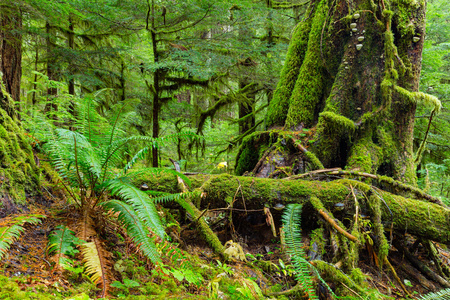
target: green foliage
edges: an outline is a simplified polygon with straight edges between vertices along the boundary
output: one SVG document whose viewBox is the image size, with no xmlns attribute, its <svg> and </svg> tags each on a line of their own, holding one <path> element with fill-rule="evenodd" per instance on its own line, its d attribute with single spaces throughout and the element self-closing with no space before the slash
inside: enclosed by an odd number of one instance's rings
<svg viewBox="0 0 450 300">
<path fill-rule="evenodd" d="M 73 264 L 71 260 L 66 257 L 74 257 L 79 251 L 75 248 L 85 242 L 75 236 L 73 231 L 72 231 L 64 225 L 60 225 L 49 235 L 49 239 L 47 247 L 47 255 L 56 255 L 56 264 L 64 267 L 62 268 L 69 269 L 76 272 L 72 265 Z"/>
<path fill-rule="evenodd" d="M 160 261 L 160 256 L 157 250 L 157 248 L 153 240 L 150 238 L 151 234 L 147 227 L 141 221 L 133 207 L 122 201 L 115 200 L 111 200 L 104 203 L 103 206 L 108 209 L 111 209 L 116 212 L 119 212 L 119 220 L 126 226 L 127 232 L 134 241 L 144 255 L 152 261 L 156 262 Z"/>
<path fill-rule="evenodd" d="M 12 244 L 16 241 L 25 230 L 24 226 L 26 222 L 33 225 L 40 223 L 40 219 L 46 217 L 38 214 L 30 214 L 28 215 L 18 216 L 14 218 L 10 221 L 4 226 L 0 227 L 0 260 L 4 256 L 9 249 Z"/>
<path fill-rule="evenodd" d="M 425 295 L 421 295 L 419 299 L 422 300 L 433 300 L 446 299 L 450 299 L 450 289 L 447 288 L 437 292 L 430 293 Z"/>
<path fill-rule="evenodd" d="M 439 98 L 442 104 L 442 109 L 440 114 L 433 116 L 430 125 L 430 108 L 423 105 L 418 105 L 416 114 L 416 118 L 414 132 L 414 144 L 416 148 L 422 147 L 422 143 L 426 141 L 421 163 L 418 167 L 419 171 L 419 185 L 424 188 L 427 188 L 425 182 L 429 180 L 428 192 L 445 200 L 449 198 L 448 178 L 450 171 L 447 160 L 450 159 L 450 149 L 448 142 L 450 138 L 450 110 L 449 112 L 450 78 L 449 74 L 450 68 L 450 25 L 444 12 L 450 11 L 450 2 L 442 0 L 432 0 L 427 2 L 427 16 L 426 33 L 422 57 L 422 67 L 420 83 L 420 90 Z M 425 136 L 428 130 L 428 137 Z"/>
<path fill-rule="evenodd" d="M 127 122 L 120 115 L 124 105 L 113 118 L 111 124 L 105 121 L 99 122 L 100 117 L 95 110 L 95 98 L 87 97 L 79 102 L 83 105 L 79 105 L 87 111 L 80 111 L 76 122 L 78 131 L 52 127 L 48 124 L 49 132 L 45 135 L 47 139 L 43 147 L 50 159 L 52 164 L 63 180 L 65 189 L 82 210 L 89 210 L 105 201 L 105 194 L 109 192 L 122 198 L 125 202 L 113 200 L 102 206 L 119 212 L 119 218 L 126 226 L 130 235 L 146 256 L 154 262 L 159 261 L 159 255 L 155 245 L 151 240 L 149 228 L 158 235 L 161 239 L 165 238 L 164 228 L 155 207 L 156 202 L 168 201 L 180 197 L 180 195 L 165 195 L 151 198 L 144 192 L 132 185 L 128 178 L 129 169 L 150 149 L 154 147 L 159 147 L 169 141 L 176 139 L 190 139 L 196 136 L 190 133 L 180 133 L 155 139 L 144 136 L 131 136 L 125 137 L 120 127 Z M 124 148 L 130 144 L 138 144 L 139 142 L 144 143 L 144 147 L 133 156 L 124 164 Z M 156 174 L 163 172 L 175 173 L 184 178 L 185 176 L 172 170 L 157 169 L 150 171 Z M 121 171 L 117 171 L 122 164 Z"/>
<path fill-rule="evenodd" d="M 283 230 L 285 235 L 286 251 L 291 257 L 292 262 L 296 271 L 296 278 L 303 286 L 310 299 L 318 299 L 318 298 L 313 287 L 313 280 L 310 274 L 311 264 L 305 259 L 306 255 L 303 249 L 301 230 L 300 226 L 301 222 L 300 220 L 301 215 L 302 205 L 298 204 L 288 204 L 286 207 L 282 217 L 283 225 Z"/>
<path fill-rule="evenodd" d="M 126 278 L 124 278 L 122 283 L 118 281 L 114 281 L 110 286 L 118 289 L 122 291 L 122 292 L 118 294 L 118 296 L 119 298 L 124 297 L 130 293 L 130 289 L 136 288 L 140 286 L 141 285 L 137 282 L 133 280 Z"/>
</svg>

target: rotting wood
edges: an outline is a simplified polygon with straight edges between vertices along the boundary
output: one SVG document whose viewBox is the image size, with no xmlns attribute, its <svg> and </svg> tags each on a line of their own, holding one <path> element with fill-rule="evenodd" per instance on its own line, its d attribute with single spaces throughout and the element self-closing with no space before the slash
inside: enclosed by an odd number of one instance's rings
<svg viewBox="0 0 450 300">
<path fill-rule="evenodd" d="M 449 288 L 450 287 L 450 283 L 430 269 L 430 268 L 423 263 L 413 255 L 404 246 L 398 239 L 394 239 L 393 244 L 401 253 L 403 253 L 410 262 L 430 279 L 434 281 L 447 288 Z"/>
<path fill-rule="evenodd" d="M 385 257 L 385 262 L 388 266 L 393 275 L 397 282 L 401 287 L 406 294 L 410 297 L 412 297 L 412 296 L 408 291 L 401 280 L 398 276 L 397 273 L 392 265 L 389 261 L 387 257 Z"/>
<path fill-rule="evenodd" d="M 419 271 L 409 264 L 408 264 L 401 262 L 397 262 L 394 260 L 392 261 L 404 272 L 410 277 L 417 281 L 422 287 L 430 291 L 436 291 L 436 286 L 430 281 L 422 275 Z"/>
</svg>

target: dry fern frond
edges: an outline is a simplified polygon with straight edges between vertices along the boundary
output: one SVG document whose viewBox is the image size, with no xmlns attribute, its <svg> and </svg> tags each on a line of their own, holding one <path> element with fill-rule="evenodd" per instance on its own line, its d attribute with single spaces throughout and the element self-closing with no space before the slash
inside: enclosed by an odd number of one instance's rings
<svg viewBox="0 0 450 300">
<path fill-rule="evenodd" d="M 77 224 L 78 231 L 77 233 L 77 237 L 85 241 L 90 241 L 90 237 L 95 237 L 97 234 L 94 228 L 94 223 L 92 218 L 90 214 L 91 210 L 87 209 L 86 208 L 83 212 L 83 216 L 79 221 Z"/>
<path fill-rule="evenodd" d="M 86 268 L 86 273 L 90 275 L 91 280 L 96 284 L 102 287 L 102 293 L 100 297 L 104 298 L 107 294 L 111 280 L 110 279 L 111 275 L 109 272 L 111 264 L 109 260 L 109 254 L 102 246 L 100 242 L 97 238 L 92 238 L 93 241 L 81 245 L 81 251 Z"/>
<path fill-rule="evenodd" d="M 3 223 L 0 229 L 0 260 L 7 251 L 8 251 L 10 247 L 19 237 L 25 230 L 23 226 L 26 223 L 32 224 L 36 224 L 40 222 L 40 218 L 44 218 L 46 216 L 35 214 L 29 214 L 31 215 L 16 216 L 13 220 L 8 222 L 3 227 Z"/>
</svg>

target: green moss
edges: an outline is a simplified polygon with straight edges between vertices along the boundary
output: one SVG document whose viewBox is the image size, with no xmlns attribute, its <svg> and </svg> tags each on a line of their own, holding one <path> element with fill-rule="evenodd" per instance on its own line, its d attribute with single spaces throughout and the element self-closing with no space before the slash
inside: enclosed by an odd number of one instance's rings
<svg viewBox="0 0 450 300">
<path fill-rule="evenodd" d="M 383 264 L 383 263 L 387 257 L 389 249 L 390 248 L 384 233 L 384 227 L 382 223 L 382 209 L 381 211 L 382 200 L 380 196 L 376 194 L 369 196 L 369 205 L 372 211 L 373 231 L 377 239 L 376 244 L 378 251 L 378 260 L 381 269 Z"/>
<path fill-rule="evenodd" d="M 276 125 L 283 126 L 289 109 L 289 101 L 302 64 L 304 59 L 308 44 L 309 33 L 311 29 L 312 18 L 307 18 L 303 22 L 299 23 L 292 37 L 287 54 L 285 63 L 280 76 L 280 79 L 269 106 L 266 117 L 267 121 L 267 126 L 271 127 Z M 313 5 L 308 9 L 307 14 L 312 13 Z"/>
<path fill-rule="evenodd" d="M 320 115 L 327 123 L 336 128 L 340 129 L 336 131 L 341 131 L 346 130 L 350 132 L 355 130 L 356 126 L 354 122 L 344 116 L 336 114 L 336 113 L 329 111 L 325 111 L 327 112 L 322 112 Z"/>
<path fill-rule="evenodd" d="M 312 169 L 315 170 L 320 169 L 324 169 L 324 167 L 320 160 L 318 158 L 315 154 L 309 151 L 308 151 L 304 153 L 304 154 L 309 161 L 312 165 Z"/>
<path fill-rule="evenodd" d="M 350 154 L 346 166 L 347 169 L 358 169 L 362 172 L 375 173 L 380 163 L 380 158 L 381 148 L 373 143 L 370 136 L 364 139 L 360 139 L 356 144 L 354 144 L 351 148 Z"/>
<path fill-rule="evenodd" d="M 4 110 L 0 108 L 0 176 L 4 178 L 0 181 L 0 198 L 5 194 L 9 194 L 13 201 L 21 204 L 25 204 L 25 195 L 27 191 L 30 195 L 35 195 L 39 193 L 39 182 L 40 172 L 35 163 L 32 150 L 30 144 L 26 142 L 24 130 L 16 124 L 17 120 L 11 118 Z"/>
<path fill-rule="evenodd" d="M 289 109 L 285 124 L 286 128 L 296 127 L 299 123 L 304 123 L 307 127 L 311 127 L 317 117 L 315 114 L 317 106 L 323 98 L 325 81 L 323 74 L 325 70 L 320 62 L 322 60 L 320 50 L 321 33 L 327 14 L 328 8 L 326 0 L 322 0 L 318 5 L 317 10 L 313 17 L 313 21 L 309 35 L 307 51 L 299 72 L 299 75 L 297 79 L 289 101 Z"/>
</svg>

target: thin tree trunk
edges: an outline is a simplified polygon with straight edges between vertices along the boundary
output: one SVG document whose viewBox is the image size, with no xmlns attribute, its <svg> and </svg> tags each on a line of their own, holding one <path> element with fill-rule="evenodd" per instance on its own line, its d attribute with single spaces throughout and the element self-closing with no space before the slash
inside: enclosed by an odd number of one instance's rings
<svg viewBox="0 0 450 300">
<path fill-rule="evenodd" d="M 57 77 L 56 62 L 54 50 L 55 48 L 54 34 L 54 30 L 51 25 L 47 21 L 46 25 L 46 29 L 47 59 L 47 75 L 49 81 L 53 81 L 57 80 L 56 75 Z M 52 111 L 56 112 L 58 108 L 56 103 L 54 103 L 54 99 L 57 95 L 57 88 L 52 86 L 50 82 L 47 90 L 47 103 L 45 107 L 45 111 L 48 112 Z"/>
</svg>

